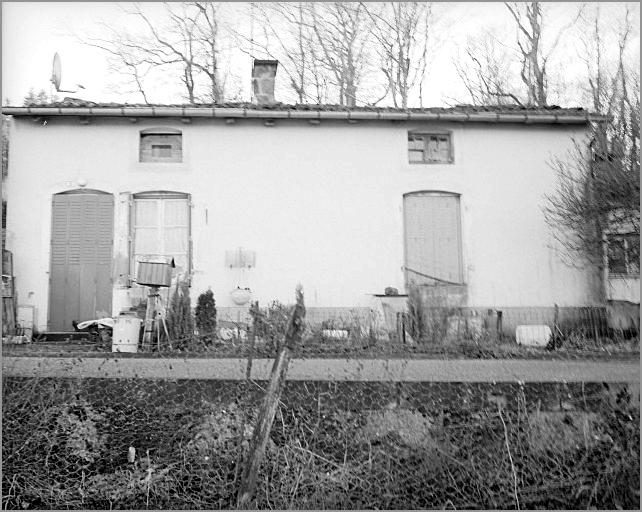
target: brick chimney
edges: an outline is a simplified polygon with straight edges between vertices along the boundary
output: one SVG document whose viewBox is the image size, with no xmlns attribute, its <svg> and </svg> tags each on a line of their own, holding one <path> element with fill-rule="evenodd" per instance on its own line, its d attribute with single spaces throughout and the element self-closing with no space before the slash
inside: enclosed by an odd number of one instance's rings
<svg viewBox="0 0 642 512">
<path fill-rule="evenodd" d="M 270 105 L 275 103 L 274 90 L 276 70 L 279 62 L 275 60 L 255 60 L 253 64 L 252 75 L 252 103 L 262 105 Z"/>
</svg>

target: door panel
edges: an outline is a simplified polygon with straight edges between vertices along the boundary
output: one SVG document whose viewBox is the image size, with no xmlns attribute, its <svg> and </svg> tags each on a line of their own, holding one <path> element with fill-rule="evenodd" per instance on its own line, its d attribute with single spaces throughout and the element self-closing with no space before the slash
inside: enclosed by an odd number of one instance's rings
<svg viewBox="0 0 642 512">
<path fill-rule="evenodd" d="M 112 258 L 114 201 L 112 195 L 96 191 L 83 190 L 53 195 L 52 220 L 49 329 L 53 331 L 65 331 L 72 330 L 72 320 L 82 321 L 95 318 L 111 311 L 111 264 Z"/>
<path fill-rule="evenodd" d="M 404 195 L 404 210 L 406 273 L 407 283 L 426 284 L 434 284 L 440 281 L 459 283 L 463 282 L 462 273 L 460 212 L 459 195 L 444 193 L 420 192 Z"/>
</svg>

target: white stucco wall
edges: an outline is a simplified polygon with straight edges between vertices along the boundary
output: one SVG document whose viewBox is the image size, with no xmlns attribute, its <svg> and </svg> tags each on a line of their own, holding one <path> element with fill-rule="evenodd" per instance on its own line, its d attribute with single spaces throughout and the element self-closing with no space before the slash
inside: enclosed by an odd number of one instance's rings
<svg viewBox="0 0 642 512">
<path fill-rule="evenodd" d="M 219 306 L 232 306 L 229 291 L 237 286 L 237 272 L 225 267 L 225 251 L 243 247 L 257 252 L 257 266 L 245 274 L 254 298 L 264 303 L 274 299 L 291 301 L 296 283 L 303 283 L 308 306 L 365 306 L 372 295 L 391 285 L 403 292 L 403 193 L 422 190 L 437 190 L 461 193 L 464 274 L 470 306 L 519 306 L 584 305 L 596 303 L 598 281 L 580 269 L 566 266 L 551 246 L 554 242 L 541 211 L 544 194 L 555 190 L 555 174 L 548 164 L 553 155 L 564 156 L 572 149 L 572 138 L 583 137 L 582 127 L 484 124 L 363 122 L 355 124 L 327 121 L 316 127 L 304 121 L 279 121 L 271 128 L 256 120 L 241 120 L 230 126 L 219 120 L 195 120 L 189 125 L 174 119 L 157 120 L 95 119 L 87 126 L 74 119 L 50 118 L 45 126 L 19 117 L 12 133 L 9 178 L 7 183 L 9 248 L 13 253 L 19 303 L 36 305 L 36 325 L 45 330 L 47 318 L 51 194 L 77 188 L 79 178 L 87 180 L 87 187 L 115 194 L 115 260 L 126 252 L 128 233 L 125 194 L 159 189 L 191 193 L 194 266 L 193 292 L 199 293 L 211 285 Z M 412 165 L 407 163 L 407 130 L 418 129 L 453 130 L 454 165 Z M 138 162 L 138 133 L 141 129 L 162 126 L 183 130 L 183 164 L 142 164 Z M 115 292 L 115 305 L 126 292 Z"/>
</svg>

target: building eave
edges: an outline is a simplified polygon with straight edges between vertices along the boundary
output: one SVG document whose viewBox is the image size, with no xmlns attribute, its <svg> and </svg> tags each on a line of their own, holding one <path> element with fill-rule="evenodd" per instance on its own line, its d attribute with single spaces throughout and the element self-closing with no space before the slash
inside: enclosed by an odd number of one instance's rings
<svg viewBox="0 0 642 512">
<path fill-rule="evenodd" d="M 586 112 L 578 113 L 530 112 L 517 113 L 485 112 L 426 112 L 375 110 L 371 111 L 357 110 L 328 110 L 264 109 L 211 107 L 167 106 L 151 106 L 147 107 L 133 106 L 109 107 L 58 107 L 54 106 L 14 107 L 2 107 L 2 114 L 20 117 L 63 117 L 67 116 L 116 117 L 183 118 L 223 118 L 317 120 L 378 121 L 401 121 L 468 122 L 491 123 L 546 124 L 583 124 L 608 122 L 608 116 Z"/>
</svg>

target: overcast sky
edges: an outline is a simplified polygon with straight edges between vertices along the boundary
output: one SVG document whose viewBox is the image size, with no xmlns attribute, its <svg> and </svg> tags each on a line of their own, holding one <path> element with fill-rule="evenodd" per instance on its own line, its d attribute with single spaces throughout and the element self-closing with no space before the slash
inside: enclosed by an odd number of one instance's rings
<svg viewBox="0 0 642 512">
<path fill-rule="evenodd" d="M 84 45 L 70 35 L 72 31 L 94 30 L 98 19 L 118 26 L 133 27 L 115 3 L 103 2 L 2 2 L 2 101 L 9 99 L 12 104 L 20 104 L 30 89 L 50 91 L 51 66 L 54 52 L 58 52 L 62 60 L 62 89 L 75 89 L 78 82 L 86 88 L 75 93 L 62 93 L 58 96 L 73 96 L 95 101 L 141 102 L 140 96 L 132 93 L 125 94 L 113 88 L 114 77 L 110 76 L 104 53 L 97 49 Z M 491 28 L 510 30 L 505 8 L 502 3 L 457 3 L 442 6 L 437 10 L 441 18 L 443 36 L 446 40 L 430 67 L 430 72 L 424 92 L 424 105 L 443 105 L 465 95 L 451 62 L 458 49 L 462 49 L 468 37 Z M 229 70 L 243 100 L 249 100 L 251 57 L 238 52 L 234 57 Z M 572 75 L 579 67 L 576 44 L 568 40 L 561 50 L 566 58 L 561 60 L 565 73 Z M 550 20 L 567 20 L 577 8 L 575 3 L 557 3 L 550 6 Z M 226 15 L 239 24 L 249 23 L 247 4 L 225 4 Z M 605 4 L 606 15 L 616 16 L 623 4 L 618 2 Z M 178 101 L 171 91 L 164 96 L 156 91 L 155 99 L 163 102 Z M 639 8 L 636 7 L 637 40 L 632 45 L 639 49 Z M 152 10 L 161 8 L 160 4 L 145 4 L 145 9 Z"/>
</svg>

